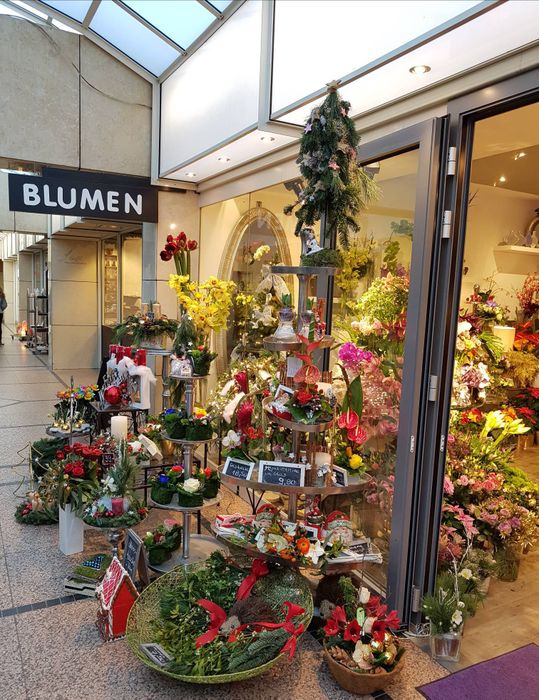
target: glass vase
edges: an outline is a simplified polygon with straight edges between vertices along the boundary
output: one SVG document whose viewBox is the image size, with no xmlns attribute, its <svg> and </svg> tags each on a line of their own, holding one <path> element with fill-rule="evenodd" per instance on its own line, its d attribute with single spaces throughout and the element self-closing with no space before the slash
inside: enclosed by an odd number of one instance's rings
<svg viewBox="0 0 539 700">
<path fill-rule="evenodd" d="M 454 632 L 442 633 L 435 633 L 431 632 L 430 637 L 430 644 L 431 654 L 433 658 L 448 661 L 455 662 L 459 661 L 462 636 L 462 630 Z"/>
<path fill-rule="evenodd" d="M 290 307 L 285 307 L 279 311 L 279 324 L 274 334 L 274 338 L 290 341 L 297 340 L 297 337 L 293 325 L 293 320 L 294 316 L 293 311 Z"/>
</svg>

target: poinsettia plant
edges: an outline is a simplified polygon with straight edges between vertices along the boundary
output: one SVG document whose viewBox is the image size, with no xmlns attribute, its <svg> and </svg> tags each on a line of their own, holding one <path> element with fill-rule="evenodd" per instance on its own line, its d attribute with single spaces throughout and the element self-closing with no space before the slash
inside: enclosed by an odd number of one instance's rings
<svg viewBox="0 0 539 700">
<path fill-rule="evenodd" d="M 343 606 L 333 606 L 322 632 L 328 653 L 336 660 L 359 673 L 376 673 L 379 668 L 389 672 L 396 666 L 404 650 L 399 645 L 398 640 L 393 631 L 399 628 L 400 622 L 396 611 L 388 611 L 388 606 L 382 602 L 380 597 L 372 595 L 366 587 L 356 588 L 349 577 L 340 577 L 339 584 L 344 602 Z"/>
</svg>

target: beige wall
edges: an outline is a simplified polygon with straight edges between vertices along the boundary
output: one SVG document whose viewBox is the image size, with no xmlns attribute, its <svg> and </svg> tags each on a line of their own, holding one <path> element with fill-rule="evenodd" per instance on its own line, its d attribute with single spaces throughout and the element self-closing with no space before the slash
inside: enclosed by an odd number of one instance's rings
<svg viewBox="0 0 539 700">
<path fill-rule="evenodd" d="M 74 238 L 59 238 L 55 236 L 50 240 L 49 257 L 49 301 L 51 332 L 51 344 L 50 353 L 53 369 L 98 368 L 99 331 L 98 287 L 97 280 L 97 259 L 99 242 Z"/>
<path fill-rule="evenodd" d="M 19 252 L 17 258 L 17 278 L 18 298 L 17 321 L 28 320 L 27 297 L 28 290 L 32 290 L 33 286 L 33 254 L 29 253 Z"/>
<path fill-rule="evenodd" d="M 84 37 L 0 14 L 0 157 L 4 157 L 83 169 L 91 169 L 145 176 L 150 176 L 151 116 L 151 84 Z"/>
<path fill-rule="evenodd" d="M 4 322 L 10 326 L 14 331 L 16 323 L 15 319 L 17 308 L 17 304 L 15 292 L 16 264 L 15 260 L 3 260 L 3 286 L 6 296 L 6 300 L 8 305 L 4 314 Z"/>
</svg>

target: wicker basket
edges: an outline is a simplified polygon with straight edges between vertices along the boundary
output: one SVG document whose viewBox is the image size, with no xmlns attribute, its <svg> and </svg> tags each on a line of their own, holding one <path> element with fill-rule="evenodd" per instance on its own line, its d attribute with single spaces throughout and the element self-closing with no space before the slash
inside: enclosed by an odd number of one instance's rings
<svg viewBox="0 0 539 700">
<path fill-rule="evenodd" d="M 152 631 L 152 623 L 159 617 L 159 605 L 160 595 L 163 590 L 176 585 L 184 578 L 185 572 L 204 568 L 205 562 L 198 562 L 185 567 L 179 567 L 159 578 L 144 590 L 131 609 L 127 624 L 126 636 L 128 644 L 134 654 L 144 663 L 154 670 L 180 681 L 201 684 L 210 684 L 225 683 L 244 680 L 261 674 L 272 668 L 284 658 L 284 654 L 279 655 L 267 663 L 255 668 L 235 673 L 207 676 L 188 676 L 172 673 L 152 662 L 141 650 L 140 645 L 154 642 Z M 258 580 L 253 589 L 253 594 L 262 598 L 275 610 L 279 621 L 285 620 L 282 605 L 286 600 L 303 607 L 305 611 L 303 616 L 294 620 L 295 625 L 302 622 L 307 629 L 313 614 L 313 601 L 308 582 L 296 571 L 284 567 L 273 571 Z"/>
<path fill-rule="evenodd" d="M 403 665 L 403 654 L 395 668 L 391 671 L 378 674 L 363 673 L 359 673 L 348 668 L 337 661 L 324 648 L 324 656 L 331 673 L 339 685 L 345 690 L 353 694 L 362 696 L 367 695 L 383 689 L 401 672 Z"/>
</svg>

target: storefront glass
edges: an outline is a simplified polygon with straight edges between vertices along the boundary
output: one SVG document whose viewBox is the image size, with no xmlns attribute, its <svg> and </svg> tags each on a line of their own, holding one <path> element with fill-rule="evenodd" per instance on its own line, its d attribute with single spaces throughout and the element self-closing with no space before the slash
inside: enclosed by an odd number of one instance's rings
<svg viewBox="0 0 539 700">
<path fill-rule="evenodd" d="M 139 234 L 131 235 L 132 234 L 122 237 L 122 282 L 121 286 L 122 302 L 122 320 L 141 311 L 142 266 L 142 238 Z"/>
<path fill-rule="evenodd" d="M 118 292 L 119 288 L 118 265 L 118 239 L 114 237 L 103 242 L 103 312 L 103 325 L 108 326 L 114 326 L 118 321 Z"/>
<path fill-rule="evenodd" d="M 111 327 L 140 311 L 141 307 L 142 261 L 142 239 L 141 234 L 135 233 L 106 239 L 102 245 L 102 265 L 103 325 Z"/>
</svg>

